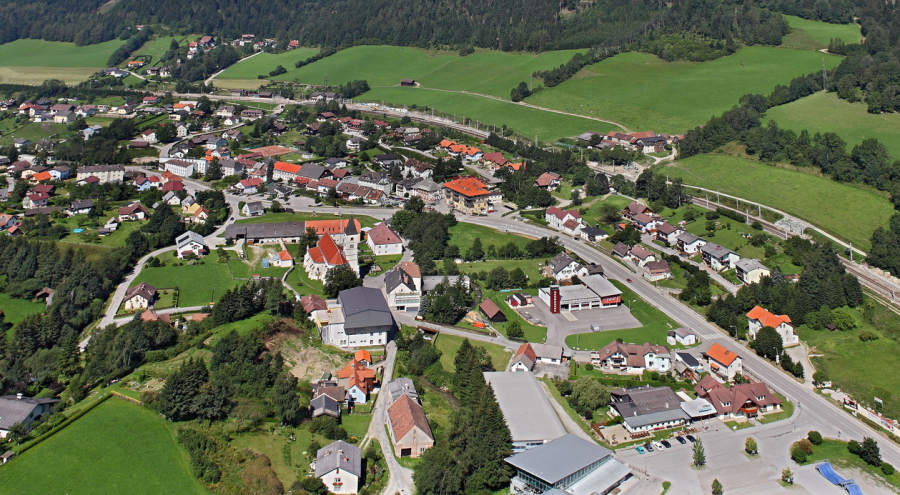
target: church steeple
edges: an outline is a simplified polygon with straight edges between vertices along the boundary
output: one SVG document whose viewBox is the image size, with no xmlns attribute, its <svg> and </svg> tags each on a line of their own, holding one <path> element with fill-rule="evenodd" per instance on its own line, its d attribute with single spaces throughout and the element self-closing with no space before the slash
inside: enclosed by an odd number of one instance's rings
<svg viewBox="0 0 900 495">
<path fill-rule="evenodd" d="M 351 214 L 347 225 L 344 230 L 344 255 L 350 267 L 358 274 L 360 273 L 360 269 L 358 259 L 358 251 L 360 239 L 360 233 L 356 226 L 356 221 Z"/>
</svg>

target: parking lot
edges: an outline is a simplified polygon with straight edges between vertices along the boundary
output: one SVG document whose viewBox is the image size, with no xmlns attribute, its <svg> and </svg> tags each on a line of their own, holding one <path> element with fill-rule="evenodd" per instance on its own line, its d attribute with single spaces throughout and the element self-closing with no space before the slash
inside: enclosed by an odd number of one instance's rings
<svg viewBox="0 0 900 495">
<path fill-rule="evenodd" d="M 535 296 L 533 306 L 520 309 L 520 313 L 527 312 L 531 318 L 541 321 L 548 329 L 547 344 L 565 346 L 565 338 L 569 335 L 584 333 L 590 333 L 592 324 L 600 325 L 601 331 L 617 330 L 642 327 L 642 325 L 630 312 L 628 308 L 624 306 L 609 308 L 582 310 L 552 314 L 547 304 Z"/>
</svg>

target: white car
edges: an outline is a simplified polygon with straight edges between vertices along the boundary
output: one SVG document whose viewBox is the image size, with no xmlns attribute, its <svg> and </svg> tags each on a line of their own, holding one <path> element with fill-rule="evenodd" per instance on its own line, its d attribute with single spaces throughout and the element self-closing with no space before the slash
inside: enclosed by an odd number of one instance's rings
<svg viewBox="0 0 900 495">
<path fill-rule="evenodd" d="M 662 451 L 666 449 L 665 448 L 663 444 L 658 441 L 654 441 L 653 444 L 654 448 L 658 450 L 658 451 Z"/>
</svg>

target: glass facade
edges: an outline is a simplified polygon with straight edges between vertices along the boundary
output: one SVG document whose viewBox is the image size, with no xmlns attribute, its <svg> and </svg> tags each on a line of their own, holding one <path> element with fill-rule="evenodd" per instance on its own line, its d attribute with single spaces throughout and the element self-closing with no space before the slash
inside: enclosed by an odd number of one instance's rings
<svg viewBox="0 0 900 495">
<path fill-rule="evenodd" d="M 555 483 L 550 483 L 517 467 L 517 477 L 538 493 L 542 493 L 555 488 L 563 490 L 574 484 L 605 463 L 613 457 L 606 456 L 572 473 Z"/>
</svg>

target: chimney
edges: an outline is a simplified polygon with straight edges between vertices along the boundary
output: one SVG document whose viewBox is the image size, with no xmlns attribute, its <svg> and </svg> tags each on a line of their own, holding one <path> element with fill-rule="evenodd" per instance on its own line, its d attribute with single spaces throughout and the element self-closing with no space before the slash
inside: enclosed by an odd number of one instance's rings
<svg viewBox="0 0 900 495">
<path fill-rule="evenodd" d="M 23 393 L 17 393 L 16 397 L 18 401 L 19 400 L 23 399 Z"/>
</svg>

